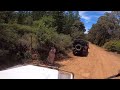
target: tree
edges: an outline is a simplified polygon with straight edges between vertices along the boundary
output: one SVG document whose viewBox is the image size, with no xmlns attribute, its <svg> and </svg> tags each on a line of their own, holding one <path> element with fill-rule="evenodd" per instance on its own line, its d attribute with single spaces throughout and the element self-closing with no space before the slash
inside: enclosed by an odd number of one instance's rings
<svg viewBox="0 0 120 90">
<path fill-rule="evenodd" d="M 17 12 L 18 21 L 17 19 L 18 22 L 16 23 L 20 24 L 24 24 L 24 22 L 26 15 L 25 17 L 25 12 L 24 11 L 21 11 Z"/>
<path fill-rule="evenodd" d="M 32 25 L 33 23 L 33 18 L 31 16 L 27 16 L 29 17 L 26 17 L 24 21 L 25 25 Z"/>
<path fill-rule="evenodd" d="M 32 11 L 31 15 L 32 13 L 32 17 L 34 21 L 37 20 L 41 19 L 41 17 L 43 17 L 46 13 L 46 11 Z"/>
<path fill-rule="evenodd" d="M 113 11 L 112 10 L 111 15 L 114 19 L 113 21 L 114 21 L 115 28 L 114 31 L 113 29 L 111 33 L 114 39 L 118 39 L 119 41 L 120 37 L 120 11 Z"/>
<path fill-rule="evenodd" d="M 72 33 L 72 29 L 70 28 L 72 28 L 74 23 L 77 21 L 82 23 L 80 20 L 79 12 L 77 11 L 66 11 L 64 14 L 65 19 L 64 32 L 66 34 L 71 34 Z"/>
<path fill-rule="evenodd" d="M 56 29 L 58 33 L 64 33 L 63 29 L 65 21 L 64 20 L 64 11 L 53 11 L 52 14 L 54 20 L 55 18 L 54 27 L 57 27 L 57 29 Z"/>
<path fill-rule="evenodd" d="M 112 13 L 105 13 L 105 15 L 100 17 L 97 22 L 98 23 L 94 24 L 90 30 L 88 35 L 89 39 L 91 42 L 96 44 L 100 46 L 104 45 L 104 42 L 105 44 L 108 40 L 109 41 L 113 39 L 116 39 L 118 36 L 119 35 L 115 32 L 118 32 L 120 27 L 118 23 L 118 22 L 117 18 L 112 14 L 114 13 L 110 14 Z"/>
<path fill-rule="evenodd" d="M 0 11 L 0 22 L 3 23 L 8 23 L 14 20 L 15 18 L 15 16 L 14 11 Z"/>
<path fill-rule="evenodd" d="M 73 26 L 71 28 L 71 34 L 70 34 L 73 40 L 74 39 L 78 37 L 80 37 L 84 39 L 85 38 L 84 35 L 85 30 L 86 32 L 84 24 L 81 22 L 79 21 L 81 20 L 76 20 L 73 24 Z"/>
<path fill-rule="evenodd" d="M 80 18 L 79 11 L 74 11 L 75 14 L 74 15 L 75 20 L 80 20 Z"/>
</svg>

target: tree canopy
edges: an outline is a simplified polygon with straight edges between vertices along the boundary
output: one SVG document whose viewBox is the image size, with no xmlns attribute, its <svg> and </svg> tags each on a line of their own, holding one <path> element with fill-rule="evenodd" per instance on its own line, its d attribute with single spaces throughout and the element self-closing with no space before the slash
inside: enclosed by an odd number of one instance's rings
<svg viewBox="0 0 120 90">
<path fill-rule="evenodd" d="M 104 45 L 104 43 L 106 43 L 108 41 L 115 39 L 120 39 L 120 31 L 119 18 L 118 17 L 120 16 L 115 14 L 118 13 L 114 11 L 110 13 L 105 13 L 105 15 L 100 17 L 99 18 L 96 24 L 92 25 L 92 27 L 89 32 L 88 37 L 89 35 L 89 40 L 93 43 L 94 43 L 100 46 Z"/>
</svg>

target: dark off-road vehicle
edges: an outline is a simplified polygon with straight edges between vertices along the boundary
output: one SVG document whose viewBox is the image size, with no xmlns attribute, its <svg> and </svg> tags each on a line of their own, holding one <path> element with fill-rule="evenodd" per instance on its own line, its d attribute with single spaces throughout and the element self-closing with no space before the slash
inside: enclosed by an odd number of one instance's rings
<svg viewBox="0 0 120 90">
<path fill-rule="evenodd" d="M 87 56 L 88 54 L 89 43 L 87 41 L 77 38 L 79 39 L 75 39 L 73 43 L 73 53 L 75 56 L 78 55 L 83 56 Z"/>
</svg>

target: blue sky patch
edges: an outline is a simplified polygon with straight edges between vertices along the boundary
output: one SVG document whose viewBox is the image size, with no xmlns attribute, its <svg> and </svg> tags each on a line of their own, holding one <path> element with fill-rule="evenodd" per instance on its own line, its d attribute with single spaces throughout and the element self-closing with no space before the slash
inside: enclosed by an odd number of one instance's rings
<svg viewBox="0 0 120 90">
<path fill-rule="evenodd" d="M 104 15 L 105 12 L 109 12 L 110 13 L 112 11 L 79 11 L 79 15 L 81 16 L 81 20 L 84 24 L 86 29 L 86 32 L 85 33 L 89 32 L 88 31 L 92 26 L 92 25 L 96 23 L 99 17 Z"/>
</svg>

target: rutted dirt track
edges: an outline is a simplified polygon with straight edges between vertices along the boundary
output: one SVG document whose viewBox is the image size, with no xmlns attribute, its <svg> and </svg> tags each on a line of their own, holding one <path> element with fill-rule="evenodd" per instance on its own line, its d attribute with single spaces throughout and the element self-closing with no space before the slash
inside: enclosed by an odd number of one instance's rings
<svg viewBox="0 0 120 90">
<path fill-rule="evenodd" d="M 69 55 L 71 58 L 61 61 L 57 62 L 62 65 L 60 68 L 61 69 L 66 71 L 73 72 L 74 74 L 74 78 L 77 79 L 103 79 L 113 75 L 117 74 L 120 69 L 120 56 L 110 52 L 105 51 L 103 48 L 97 46 L 90 43 L 89 47 L 90 45 L 89 53 L 87 57 L 84 57 L 74 56 L 71 51 L 71 53 L 69 53 Z"/>
</svg>

